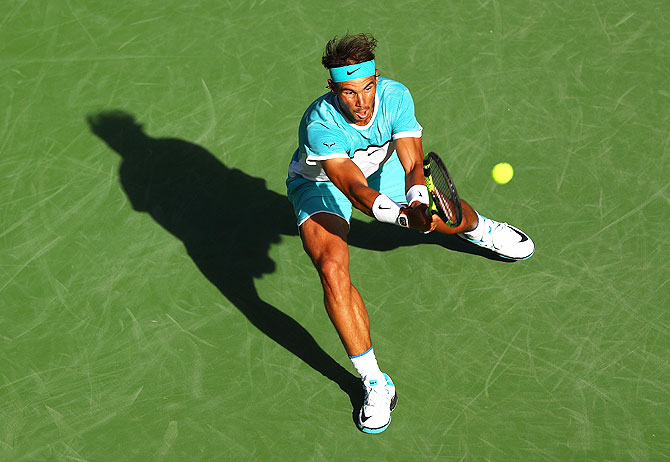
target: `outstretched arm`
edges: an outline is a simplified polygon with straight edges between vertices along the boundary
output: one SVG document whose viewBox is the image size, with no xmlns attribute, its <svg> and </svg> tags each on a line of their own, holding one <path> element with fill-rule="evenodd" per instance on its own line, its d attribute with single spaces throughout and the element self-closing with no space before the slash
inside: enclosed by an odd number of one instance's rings
<svg viewBox="0 0 670 462">
<path fill-rule="evenodd" d="M 423 168 L 423 163 L 424 155 L 421 138 L 406 137 L 395 140 L 396 147 L 396 151 L 405 171 L 405 190 L 409 197 L 410 190 L 414 187 L 420 187 L 412 195 L 410 207 L 418 211 L 423 214 L 427 214 L 428 192 L 425 183 Z M 432 231 L 445 224 L 435 215 L 428 219 L 428 231 Z"/>
<path fill-rule="evenodd" d="M 406 138 L 395 139 L 396 151 L 405 171 L 406 193 L 412 186 L 419 185 L 426 186 L 423 173 L 423 163 L 424 155 L 421 138 L 406 137 Z M 415 206 L 419 203 L 415 201 L 411 206 Z"/>
<path fill-rule="evenodd" d="M 423 163 L 424 153 L 421 138 L 409 138 L 401 138 L 396 140 L 396 150 L 406 173 L 406 192 L 414 185 L 425 185 L 423 173 Z M 448 226 L 436 215 L 432 216 L 431 230 L 435 230 L 447 234 L 453 234 L 460 233 L 474 229 L 478 223 L 477 214 L 466 201 L 462 200 L 461 204 L 463 211 L 463 221 L 458 227 L 454 228 Z M 414 207 L 421 207 L 420 202 L 414 201 L 410 205 Z"/>
<path fill-rule="evenodd" d="M 370 216 L 374 216 L 371 209 L 374 201 L 380 193 L 369 187 L 366 179 L 362 172 L 354 162 L 348 158 L 334 158 L 320 162 L 324 170 L 334 185 L 343 192 L 352 203 L 355 208 Z"/>
<path fill-rule="evenodd" d="M 356 164 L 350 158 L 335 158 L 322 161 L 323 169 L 335 186 L 343 192 L 356 208 L 360 210 L 364 213 L 377 219 L 380 219 L 379 212 L 373 212 L 373 206 L 377 200 L 377 205 L 380 206 L 380 201 L 386 206 L 386 201 L 391 201 L 387 197 L 382 195 L 377 191 L 369 187 L 366 178 Z M 417 209 L 413 208 L 402 207 L 401 210 L 409 219 L 409 227 L 422 231 L 427 231 L 430 227 L 430 221 L 426 215 L 422 213 Z M 386 221 L 392 222 L 387 220 L 379 220 Z"/>
</svg>

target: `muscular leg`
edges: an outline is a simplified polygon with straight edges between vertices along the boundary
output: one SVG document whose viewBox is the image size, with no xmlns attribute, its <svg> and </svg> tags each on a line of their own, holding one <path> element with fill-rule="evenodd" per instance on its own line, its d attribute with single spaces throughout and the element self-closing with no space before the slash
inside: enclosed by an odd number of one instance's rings
<svg viewBox="0 0 670 462">
<path fill-rule="evenodd" d="M 340 217 L 327 213 L 318 213 L 306 220 L 300 227 L 300 233 L 305 251 L 310 257 L 319 274 L 324 292 L 324 301 L 327 312 L 340 337 L 348 356 L 360 355 L 371 347 L 369 320 L 366 308 L 360 295 L 351 283 L 349 269 L 349 251 L 346 238 L 348 231 L 348 223 Z"/>
</svg>

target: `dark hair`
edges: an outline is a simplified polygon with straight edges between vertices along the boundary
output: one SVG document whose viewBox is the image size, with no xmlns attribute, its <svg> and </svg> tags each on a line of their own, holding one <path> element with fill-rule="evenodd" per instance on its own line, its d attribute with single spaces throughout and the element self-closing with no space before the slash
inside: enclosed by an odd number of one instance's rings
<svg viewBox="0 0 670 462">
<path fill-rule="evenodd" d="M 325 51 L 322 57 L 322 64 L 327 69 L 365 62 L 375 58 L 374 51 L 377 45 L 377 41 L 371 34 L 365 33 L 361 33 L 352 35 L 347 34 L 340 38 L 336 36 L 327 43 Z"/>
</svg>

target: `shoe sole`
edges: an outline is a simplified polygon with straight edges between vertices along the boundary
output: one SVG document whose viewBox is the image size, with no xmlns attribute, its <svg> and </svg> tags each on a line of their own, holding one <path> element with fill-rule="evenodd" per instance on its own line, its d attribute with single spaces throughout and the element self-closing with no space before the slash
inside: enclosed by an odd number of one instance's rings
<svg viewBox="0 0 670 462">
<path fill-rule="evenodd" d="M 530 255 L 523 257 L 518 257 L 518 258 L 506 256 L 498 253 L 492 250 L 490 251 L 492 252 L 498 256 L 506 260 L 513 261 L 522 261 L 530 259 L 534 254 L 534 252 L 533 251 Z M 489 249 L 488 249 L 486 250 L 491 250 Z"/>
<path fill-rule="evenodd" d="M 534 254 L 534 247 L 532 252 L 527 256 L 519 257 L 513 257 L 502 254 L 493 249 L 478 244 L 477 241 L 472 240 L 457 234 L 457 237 L 466 242 L 472 245 L 483 249 L 490 252 L 495 255 L 503 259 L 510 261 L 522 261 L 530 259 Z"/>
<path fill-rule="evenodd" d="M 373 428 L 365 427 L 360 424 L 360 419 L 358 422 L 358 426 L 360 430 L 364 433 L 369 434 L 378 434 L 386 430 L 390 424 L 392 419 L 390 417 L 388 422 L 382 427 L 377 428 Z M 392 399 L 390 405 L 390 412 L 393 412 L 396 407 L 398 398 L 397 399 L 397 392 Z"/>
<path fill-rule="evenodd" d="M 365 427 L 360 427 L 360 429 L 363 433 L 370 434 L 378 434 L 386 430 L 390 424 L 391 420 L 391 418 L 390 418 L 387 424 L 381 428 L 373 429 Z"/>
</svg>

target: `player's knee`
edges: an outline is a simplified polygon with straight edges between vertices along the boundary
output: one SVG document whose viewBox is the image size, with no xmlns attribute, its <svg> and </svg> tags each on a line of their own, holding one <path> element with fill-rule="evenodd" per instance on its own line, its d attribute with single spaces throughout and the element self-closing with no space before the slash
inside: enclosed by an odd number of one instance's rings
<svg viewBox="0 0 670 462">
<path fill-rule="evenodd" d="M 329 284 L 336 284 L 336 283 L 349 280 L 349 273 L 347 264 L 340 259 L 331 257 L 324 257 L 315 262 L 315 265 L 322 279 Z"/>
</svg>

